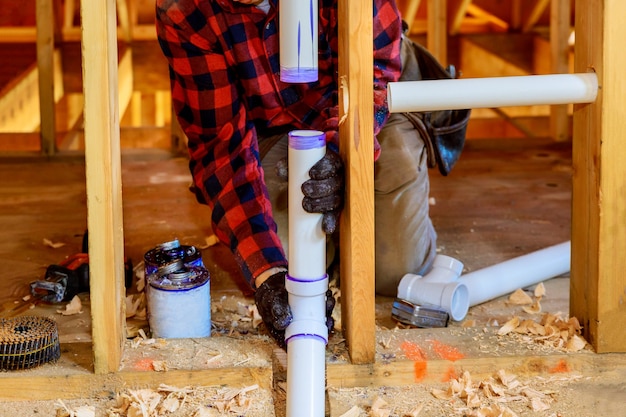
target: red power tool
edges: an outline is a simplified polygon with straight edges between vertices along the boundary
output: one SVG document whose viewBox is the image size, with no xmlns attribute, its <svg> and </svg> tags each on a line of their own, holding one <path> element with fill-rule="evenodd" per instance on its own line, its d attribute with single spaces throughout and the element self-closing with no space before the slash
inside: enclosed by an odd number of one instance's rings
<svg viewBox="0 0 626 417">
<path fill-rule="evenodd" d="M 35 297 L 45 302 L 55 303 L 70 300 L 79 293 L 89 291 L 89 257 L 87 253 L 78 253 L 67 258 L 60 263 L 51 265 L 47 268 L 44 279 L 31 282 L 31 294 Z"/>
<path fill-rule="evenodd" d="M 89 257 L 87 253 L 78 253 L 67 258 L 60 263 L 51 265 L 47 268 L 44 279 L 31 282 L 30 286 L 32 296 L 45 302 L 56 303 L 63 301 L 69 301 L 76 295 L 80 293 L 89 291 Z M 127 289 L 132 285 L 133 271 L 132 262 L 127 259 L 124 264 L 125 281 L 125 285 Z"/>
</svg>

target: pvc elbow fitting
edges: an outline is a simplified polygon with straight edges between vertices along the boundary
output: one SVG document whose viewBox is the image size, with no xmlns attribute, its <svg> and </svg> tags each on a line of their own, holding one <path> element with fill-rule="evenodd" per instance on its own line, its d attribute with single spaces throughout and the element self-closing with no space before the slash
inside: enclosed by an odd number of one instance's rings
<svg viewBox="0 0 626 417">
<path fill-rule="evenodd" d="M 451 318 L 456 321 L 463 320 L 469 309 L 469 291 L 466 285 L 458 280 L 464 266 L 461 262 L 451 257 L 443 255 L 436 255 L 432 269 L 424 276 L 413 274 L 406 274 L 401 280 L 398 287 L 398 298 L 420 305 L 432 305 L 440 307 L 449 313 Z"/>
</svg>

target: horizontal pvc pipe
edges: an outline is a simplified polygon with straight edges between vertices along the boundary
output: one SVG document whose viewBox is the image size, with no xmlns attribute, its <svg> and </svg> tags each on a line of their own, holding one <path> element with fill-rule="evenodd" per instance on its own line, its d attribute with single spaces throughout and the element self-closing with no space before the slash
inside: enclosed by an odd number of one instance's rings
<svg viewBox="0 0 626 417">
<path fill-rule="evenodd" d="M 301 83 L 318 81 L 318 0 L 287 0 L 282 2 L 279 17 L 280 47 L 280 78 L 282 82 Z"/>
<path fill-rule="evenodd" d="M 328 338 L 328 330 L 326 326 L 326 292 L 328 288 L 328 277 L 326 273 L 326 236 L 321 228 L 322 215 L 318 213 L 307 213 L 302 206 L 303 195 L 301 185 L 310 178 L 308 173 L 311 167 L 325 155 L 325 134 L 319 131 L 297 130 L 289 133 L 288 161 L 289 171 L 288 196 L 289 214 L 289 269 L 286 283 L 293 320 L 286 330 L 285 339 L 287 346 L 287 388 L 286 417 L 325 417 L 325 350 Z"/>
<path fill-rule="evenodd" d="M 571 250 L 571 241 L 546 248 L 485 268 L 460 276 L 464 264 L 453 258 L 437 254 L 431 271 L 423 277 L 415 274 L 406 274 L 401 280 L 398 287 L 398 298 L 420 305 L 432 305 L 440 307 L 449 313 L 451 318 L 456 321 L 464 320 L 470 306 L 471 307 L 513 292 L 519 288 L 524 288 L 566 273 L 570 270 Z"/>
<path fill-rule="evenodd" d="M 452 79 L 390 82 L 387 89 L 389 109 L 392 113 L 500 107 L 538 105 L 550 105 L 593 102 L 596 98 L 598 90 L 597 74 L 591 73 L 538 75 L 482 78 Z"/>
<path fill-rule="evenodd" d="M 469 304 L 473 306 L 510 293 L 519 288 L 525 288 L 566 273 L 570 271 L 571 253 L 571 241 L 545 248 L 492 266 L 462 275 L 460 279 L 469 289 Z"/>
</svg>

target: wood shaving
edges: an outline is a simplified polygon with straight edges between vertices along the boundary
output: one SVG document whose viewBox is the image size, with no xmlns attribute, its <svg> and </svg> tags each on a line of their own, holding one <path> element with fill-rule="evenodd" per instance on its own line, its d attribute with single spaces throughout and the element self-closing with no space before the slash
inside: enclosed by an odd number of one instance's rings
<svg viewBox="0 0 626 417">
<path fill-rule="evenodd" d="M 107 417 L 165 417 L 175 412 L 182 411 L 184 415 L 196 417 L 218 416 L 226 414 L 230 415 L 245 416 L 252 404 L 252 400 L 246 394 L 258 390 L 258 384 L 242 388 L 222 388 L 210 396 L 207 391 L 211 388 L 193 387 L 180 388 L 161 384 L 157 390 L 147 389 L 130 390 L 118 396 L 116 405 L 106 410 Z"/>
<path fill-rule="evenodd" d="M 555 348 L 570 351 L 579 351 L 583 349 L 587 346 L 587 342 L 580 336 L 582 329 L 578 320 L 574 317 L 570 318 L 566 320 L 557 315 L 548 313 L 544 313 L 539 322 L 528 319 L 522 321 L 517 315 L 508 321 L 498 330 L 497 334 L 501 336 L 512 334 L 517 334 L 526 337 L 530 336 L 530 342 L 546 345 Z"/>
<path fill-rule="evenodd" d="M 347 412 L 343 413 L 340 417 L 359 417 L 361 412 L 361 410 L 358 406 L 354 405 L 354 406 L 350 408 Z"/>
<path fill-rule="evenodd" d="M 57 400 L 57 405 L 61 406 L 62 408 L 56 410 L 56 417 L 95 417 L 95 413 L 96 411 L 95 406 L 80 406 L 74 409 L 71 409 L 65 405 L 65 403 L 61 399 Z"/>
<path fill-rule="evenodd" d="M 53 242 L 50 240 L 46 238 L 43 239 L 43 244 L 54 249 L 57 249 L 62 247 L 66 245 L 65 243 L 59 242 Z"/>
<path fill-rule="evenodd" d="M 371 406 L 370 413 L 369 413 L 371 417 L 387 417 L 391 414 L 391 410 L 388 409 L 389 406 L 387 402 L 378 396 L 377 396 L 373 402 Z"/>
<path fill-rule="evenodd" d="M 528 385 L 521 382 L 516 375 L 500 369 L 495 375 L 482 381 L 473 382 L 470 373 L 466 371 L 457 379 L 450 380 L 448 390 L 433 389 L 431 393 L 435 398 L 446 401 L 448 403 L 455 399 L 462 401 L 466 407 L 461 410 L 464 416 L 481 417 L 498 417 L 507 416 L 512 417 L 516 415 L 513 411 L 503 405 L 508 402 L 515 403 L 526 401 L 528 407 L 535 411 L 541 411 L 550 410 L 551 396 Z"/>
<path fill-rule="evenodd" d="M 71 315 L 80 314 L 83 312 L 82 307 L 82 303 L 79 297 L 78 296 L 74 296 L 70 302 L 65 306 L 65 310 L 56 310 L 56 312 L 65 316 Z"/>
<path fill-rule="evenodd" d="M 168 371 L 168 366 L 166 362 L 165 361 L 155 360 L 152 362 L 152 366 L 155 372 L 164 372 Z"/>
<path fill-rule="evenodd" d="M 540 282 L 536 287 L 534 291 L 534 296 L 538 298 L 542 298 L 546 293 L 545 284 L 544 286 L 543 282 Z"/>
<path fill-rule="evenodd" d="M 533 302 L 532 298 L 523 290 L 520 288 L 515 291 L 509 296 L 508 300 L 508 304 L 517 305 L 523 305 L 532 304 Z"/>
<path fill-rule="evenodd" d="M 531 306 L 523 306 L 522 308 L 526 313 L 533 314 L 537 314 L 541 312 L 542 308 L 541 309 L 540 299 L 536 299 L 532 304 Z"/>
<path fill-rule="evenodd" d="M 217 236 L 212 234 L 212 235 L 205 237 L 205 244 L 201 246 L 199 246 L 199 249 L 206 249 L 219 243 L 219 238 L 218 240 Z"/>
</svg>

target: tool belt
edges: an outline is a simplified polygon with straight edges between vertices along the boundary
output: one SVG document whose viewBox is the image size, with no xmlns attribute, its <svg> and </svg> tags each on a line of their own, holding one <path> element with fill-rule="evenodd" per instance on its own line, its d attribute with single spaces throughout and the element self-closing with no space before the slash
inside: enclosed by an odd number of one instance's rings
<svg viewBox="0 0 626 417">
<path fill-rule="evenodd" d="M 411 122 L 419 132 L 425 143 L 427 153 L 428 167 L 433 168 L 437 166 L 441 174 L 445 176 L 450 172 L 460 156 L 464 146 L 467 126 L 471 112 L 470 108 L 460 110 L 446 110 L 427 112 L 409 112 L 403 113 Z M 445 79 L 456 79 L 456 72 L 453 66 L 445 69 L 427 49 L 403 35 L 401 52 L 402 60 L 402 73 L 399 81 L 411 81 Z"/>
</svg>

